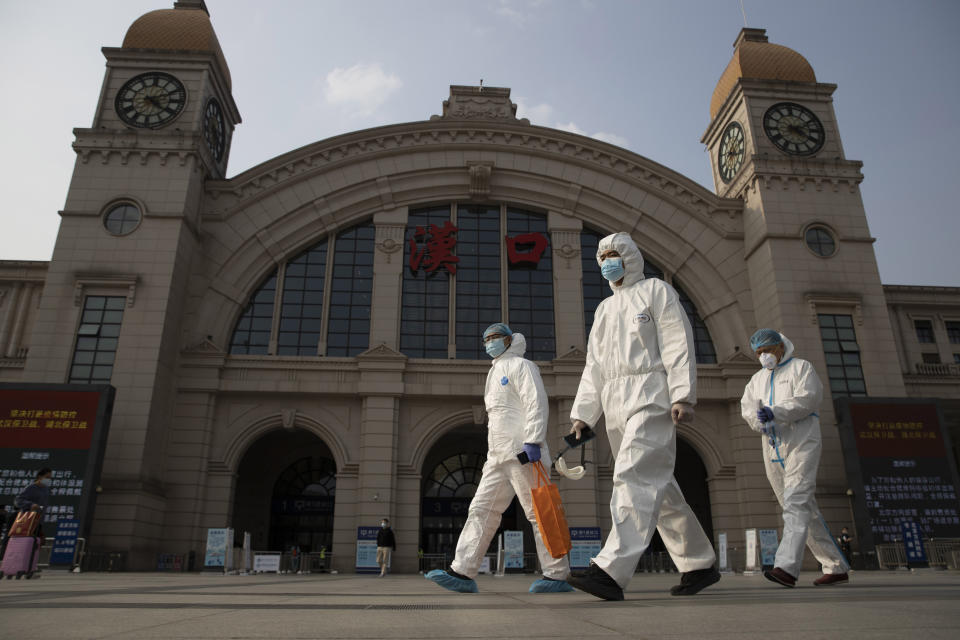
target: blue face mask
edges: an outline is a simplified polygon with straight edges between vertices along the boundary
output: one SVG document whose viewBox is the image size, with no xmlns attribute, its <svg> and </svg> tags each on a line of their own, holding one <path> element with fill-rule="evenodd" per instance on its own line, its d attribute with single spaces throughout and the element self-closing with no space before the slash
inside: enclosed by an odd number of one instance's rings
<svg viewBox="0 0 960 640">
<path fill-rule="evenodd" d="M 625 273 L 622 258 L 618 257 L 616 258 L 608 258 L 603 261 L 601 268 L 601 272 L 604 278 L 611 282 L 615 282 L 621 279 Z"/>
<path fill-rule="evenodd" d="M 492 358 L 496 358 L 505 352 L 507 348 L 505 344 L 505 340 L 501 336 L 501 338 L 492 339 L 485 343 L 485 347 L 486 353 Z"/>
</svg>

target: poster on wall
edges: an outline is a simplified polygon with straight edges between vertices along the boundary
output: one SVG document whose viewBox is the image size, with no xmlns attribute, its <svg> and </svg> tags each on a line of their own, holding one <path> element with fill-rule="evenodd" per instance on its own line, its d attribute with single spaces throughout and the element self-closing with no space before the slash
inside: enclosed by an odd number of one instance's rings
<svg viewBox="0 0 960 640">
<path fill-rule="evenodd" d="M 204 566 L 206 568 L 221 568 L 226 569 L 227 562 L 228 544 L 228 529 L 224 528 L 208 528 Z"/>
<path fill-rule="evenodd" d="M 958 499 L 958 481 L 947 432 L 943 427 L 939 405 L 933 400 L 894 398 L 842 398 L 837 401 L 840 436 L 846 463 L 848 481 L 853 494 L 853 508 L 856 519 L 855 537 L 859 537 L 861 551 L 872 553 L 876 544 L 903 542 L 902 522 L 915 522 L 923 538 L 960 538 L 960 503 Z"/>
<path fill-rule="evenodd" d="M 504 531 L 504 554 L 505 560 L 504 569 L 523 569 L 524 561 L 523 531 Z"/>
<path fill-rule="evenodd" d="M 728 538 L 726 532 L 721 532 L 718 534 L 717 549 L 717 553 L 719 561 L 719 571 L 722 573 L 729 571 L 728 560 Z"/>
<path fill-rule="evenodd" d="M 36 472 L 43 468 L 51 468 L 52 476 L 48 506 L 42 517 L 48 536 L 52 536 L 60 519 L 79 521 L 78 536 L 88 539 L 116 389 L 107 385 L 0 383 L 0 504 L 13 504 L 18 494 L 35 479 Z"/>
<path fill-rule="evenodd" d="M 584 569 L 589 568 L 591 559 L 597 556 L 601 549 L 601 536 L 599 527 L 570 527 L 571 543 L 572 547 L 569 553 L 569 560 L 571 569 Z"/>
<path fill-rule="evenodd" d="M 757 529 L 747 529 L 745 532 L 745 569 L 744 574 L 752 574 L 757 572 Z"/>
<path fill-rule="evenodd" d="M 362 526 L 358 528 L 357 538 L 356 565 L 355 569 L 357 573 L 379 573 L 380 569 L 377 563 L 377 535 L 381 527 L 371 526 Z"/>
<path fill-rule="evenodd" d="M 758 531 L 761 565 L 765 568 L 771 568 L 775 565 L 775 561 L 778 545 L 777 529 L 761 529 Z"/>
</svg>

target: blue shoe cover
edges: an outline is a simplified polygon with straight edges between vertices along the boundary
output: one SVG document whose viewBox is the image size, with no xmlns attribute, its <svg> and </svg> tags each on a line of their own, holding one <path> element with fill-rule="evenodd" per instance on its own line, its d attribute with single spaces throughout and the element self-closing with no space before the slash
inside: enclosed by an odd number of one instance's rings
<svg viewBox="0 0 960 640">
<path fill-rule="evenodd" d="M 530 593 L 552 593 L 571 592 L 575 590 L 574 588 L 565 581 L 555 580 L 540 579 L 533 582 L 529 590 Z"/>
<path fill-rule="evenodd" d="M 426 579 L 430 580 L 447 589 L 455 592 L 468 593 L 478 593 L 478 588 L 474 579 L 465 580 L 449 575 L 445 570 L 432 570 L 425 575 Z"/>
</svg>

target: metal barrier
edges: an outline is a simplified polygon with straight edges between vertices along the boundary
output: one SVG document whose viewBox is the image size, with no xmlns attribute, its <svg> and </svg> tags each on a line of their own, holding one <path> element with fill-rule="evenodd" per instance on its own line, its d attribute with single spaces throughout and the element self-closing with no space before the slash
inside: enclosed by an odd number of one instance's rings
<svg viewBox="0 0 960 640">
<path fill-rule="evenodd" d="M 930 539 L 923 541 L 929 566 L 944 569 L 960 569 L 960 539 Z M 908 568 L 908 563 L 905 548 L 903 542 L 896 542 L 876 545 L 877 558 L 880 569 L 889 569 Z"/>
<path fill-rule="evenodd" d="M 157 554 L 157 562 L 156 567 L 157 571 L 173 571 L 180 572 L 187 570 L 186 554 Z"/>
<path fill-rule="evenodd" d="M 326 573 L 331 570 L 333 558 L 333 553 L 329 552 L 311 552 L 305 554 L 301 566 L 304 573 Z"/>
<path fill-rule="evenodd" d="M 419 571 L 424 574 L 435 569 L 443 570 L 448 566 L 447 561 L 447 554 L 423 554 L 419 559 Z"/>
<path fill-rule="evenodd" d="M 678 571 L 669 554 L 665 552 L 648 552 L 643 555 L 637 567 L 636 571 L 646 573 L 676 573 Z"/>
<path fill-rule="evenodd" d="M 92 552 L 88 551 L 83 555 L 82 571 L 108 572 L 125 571 L 127 564 L 127 552 Z"/>
</svg>

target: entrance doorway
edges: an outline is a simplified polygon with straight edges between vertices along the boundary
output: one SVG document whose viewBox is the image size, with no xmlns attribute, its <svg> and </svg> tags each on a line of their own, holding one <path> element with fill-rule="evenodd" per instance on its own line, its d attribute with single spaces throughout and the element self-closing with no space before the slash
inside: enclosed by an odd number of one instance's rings
<svg viewBox="0 0 960 640">
<path fill-rule="evenodd" d="M 245 532 L 251 532 L 253 547 L 258 550 L 287 551 L 296 546 L 303 552 L 332 551 L 336 480 L 336 466 L 331 452 L 323 441 L 311 433 L 301 429 L 271 431 L 250 446 L 239 465 L 235 491 L 232 526 L 239 537 Z"/>
<path fill-rule="evenodd" d="M 421 496 L 421 525 L 420 548 L 427 555 L 445 555 L 447 565 L 453 559 L 460 533 L 466 521 L 470 503 L 480 482 L 487 451 L 486 428 L 482 426 L 470 425 L 456 428 L 446 434 L 433 446 L 424 463 Z M 519 530 L 524 532 L 524 548 L 527 553 L 535 552 L 533 531 L 523 512 L 518 500 L 514 499 L 502 516 L 498 534 L 505 530 Z M 488 552 L 496 552 L 496 535 Z"/>
</svg>

